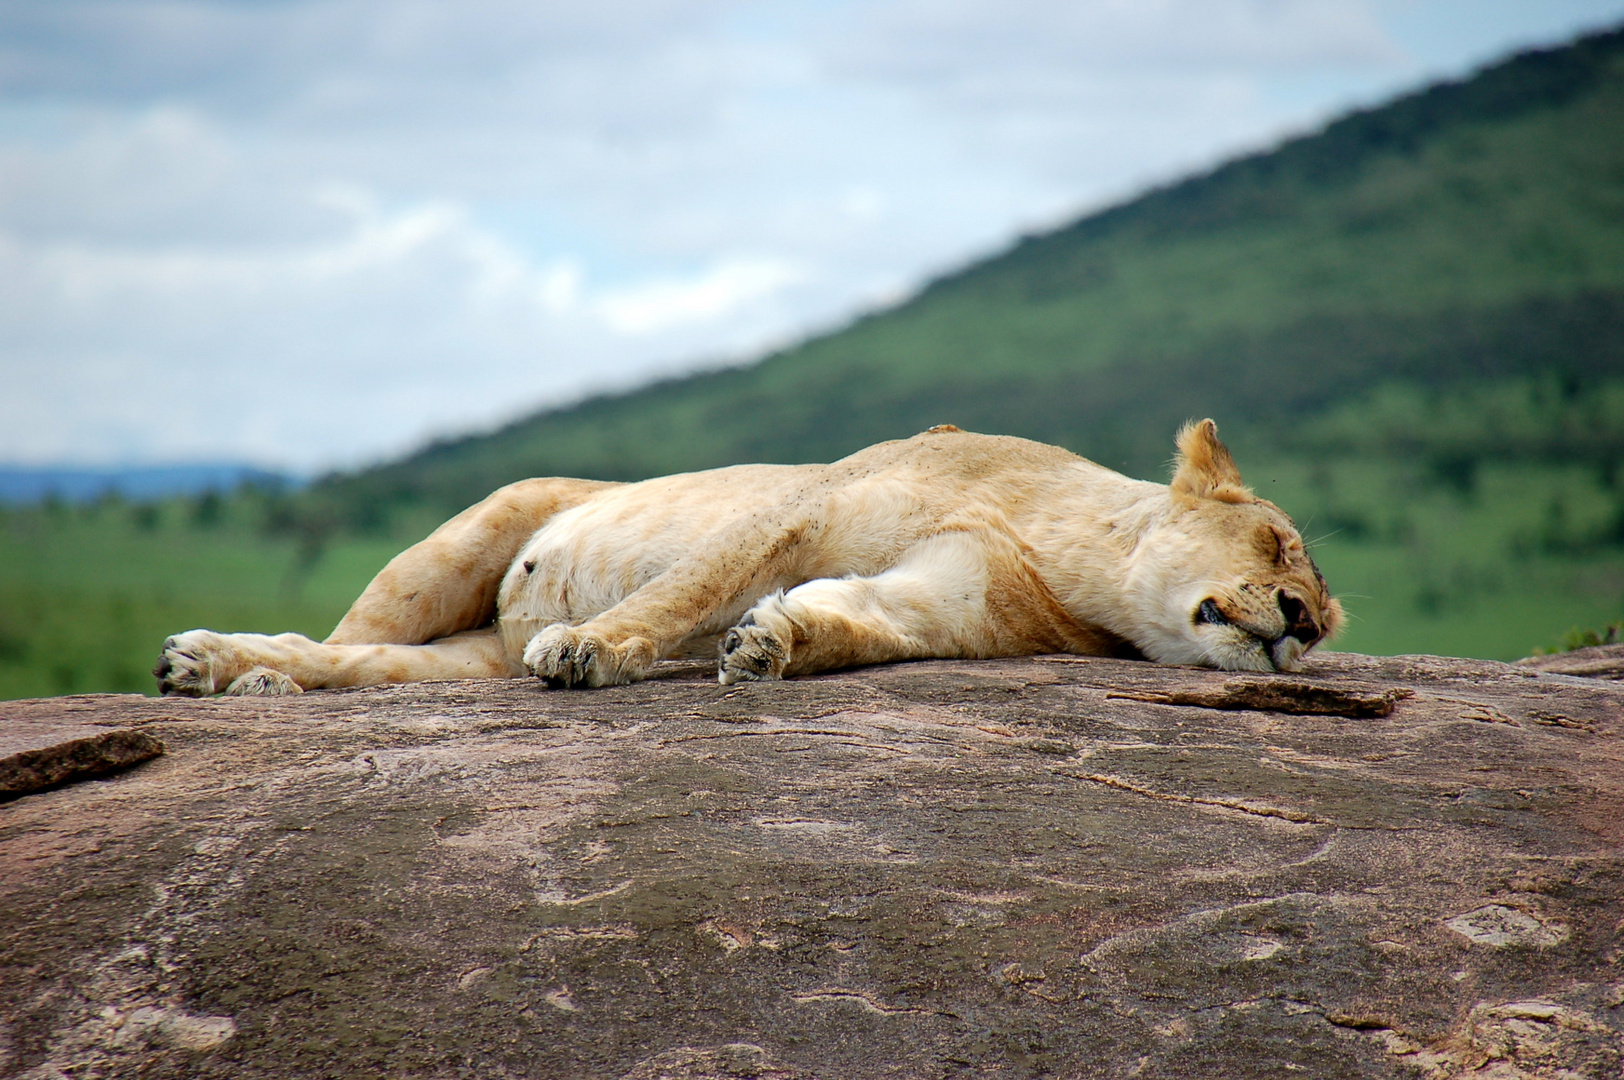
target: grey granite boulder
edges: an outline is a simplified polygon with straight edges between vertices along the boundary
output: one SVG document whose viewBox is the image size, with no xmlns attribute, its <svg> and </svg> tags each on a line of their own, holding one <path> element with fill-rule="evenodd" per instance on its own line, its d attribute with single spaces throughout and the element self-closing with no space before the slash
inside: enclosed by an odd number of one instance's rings
<svg viewBox="0 0 1624 1080">
<path fill-rule="evenodd" d="M 1610 1077 L 1624 1064 L 1624 684 L 1485 662 L 1327 655 L 1299 677 L 1248 676 L 1070 657 L 894 665 L 780 683 L 720 688 L 701 666 L 667 665 L 642 685 L 598 691 L 550 691 L 534 681 L 430 684 L 268 699 L 156 700 L 114 695 L 0 704 L 0 724 L 14 738 L 64 724 L 146 732 L 168 752 L 106 780 L 53 788 L 0 804 L 0 1077 L 686 1077 Z"/>
</svg>

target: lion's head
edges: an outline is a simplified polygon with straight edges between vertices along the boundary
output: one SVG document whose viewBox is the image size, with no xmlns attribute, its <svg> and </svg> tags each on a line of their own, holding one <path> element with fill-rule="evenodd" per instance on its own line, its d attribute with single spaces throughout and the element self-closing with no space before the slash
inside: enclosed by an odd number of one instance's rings
<svg viewBox="0 0 1624 1080">
<path fill-rule="evenodd" d="M 1303 653 L 1337 632 L 1344 617 L 1339 603 L 1330 595 L 1293 522 L 1282 510 L 1246 489 L 1231 455 L 1218 437 L 1211 419 L 1189 424 L 1179 431 L 1177 465 L 1170 487 L 1170 515 L 1148 533 L 1135 556 L 1131 587 L 1155 613 L 1135 643 L 1148 658 L 1165 663 L 1203 664 L 1231 670 L 1298 670 Z"/>
</svg>

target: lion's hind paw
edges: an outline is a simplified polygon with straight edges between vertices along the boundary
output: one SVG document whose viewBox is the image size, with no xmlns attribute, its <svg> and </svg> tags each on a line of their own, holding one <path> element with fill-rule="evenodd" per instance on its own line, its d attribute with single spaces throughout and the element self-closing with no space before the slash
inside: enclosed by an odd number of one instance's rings
<svg viewBox="0 0 1624 1080">
<path fill-rule="evenodd" d="M 595 687 L 624 684 L 640 680 L 654 660 L 654 645 L 643 637 L 631 637 L 620 643 L 613 643 L 602 635 L 560 623 L 544 628 L 530 640 L 523 654 L 523 661 L 528 669 L 554 689 L 580 686 Z"/>
<path fill-rule="evenodd" d="M 160 694 L 202 697 L 212 695 L 218 687 L 216 675 L 223 644 L 220 635 L 206 630 L 193 630 L 167 638 L 153 672 Z"/>
<path fill-rule="evenodd" d="M 789 649 L 779 635 L 758 623 L 752 613 L 746 613 L 740 623 L 727 631 L 720 640 L 718 681 L 724 686 L 744 681 L 768 681 L 781 679 L 789 658 Z"/>
</svg>

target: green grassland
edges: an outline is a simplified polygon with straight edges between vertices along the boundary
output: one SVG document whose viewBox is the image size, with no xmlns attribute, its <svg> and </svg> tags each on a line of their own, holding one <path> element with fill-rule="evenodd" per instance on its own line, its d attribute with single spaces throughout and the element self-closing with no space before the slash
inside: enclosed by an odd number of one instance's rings
<svg viewBox="0 0 1624 1080">
<path fill-rule="evenodd" d="M 314 551 L 300 538 L 266 530 L 254 500 L 224 500 L 218 516 L 207 509 L 213 503 L 176 501 L 152 506 L 133 506 L 112 500 L 79 507 L 26 508 L 0 512 L 0 699 L 84 692 L 153 692 L 152 667 L 165 636 L 194 626 L 272 632 L 290 630 L 324 638 L 373 574 L 403 545 L 396 538 L 338 537 Z"/>
<path fill-rule="evenodd" d="M 1460 83 L 1441 84 L 1037 237 L 932 282 L 911 300 L 744 367 L 714 370 L 537 414 L 494 432 L 436 444 L 393 464 L 325 479 L 293 497 L 250 492 L 187 504 L 12 510 L 0 522 L 0 696 L 139 687 L 164 635 L 190 626 L 325 634 L 368 578 L 396 549 L 499 485 L 530 475 L 569 475 L 625 480 L 743 461 L 817 462 L 942 422 L 1051 441 L 1136 476 L 1163 478 L 1176 425 L 1189 417 L 1216 417 L 1250 483 L 1297 518 L 1352 618 L 1337 647 L 1378 653 L 1427 652 L 1509 659 L 1558 644 L 1574 627 L 1602 627 L 1624 617 L 1624 118 L 1624 29 L 1511 59 Z"/>
</svg>

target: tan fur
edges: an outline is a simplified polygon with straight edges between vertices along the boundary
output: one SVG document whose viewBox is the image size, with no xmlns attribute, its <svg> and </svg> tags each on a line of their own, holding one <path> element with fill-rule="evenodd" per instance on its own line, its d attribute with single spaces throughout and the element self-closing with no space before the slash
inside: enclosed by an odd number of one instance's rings
<svg viewBox="0 0 1624 1080">
<path fill-rule="evenodd" d="M 1342 617 L 1287 516 L 1245 488 L 1210 419 L 1181 430 L 1176 471 L 1170 486 L 1131 480 L 1053 446 L 942 427 L 904 441 L 878 444 L 831 465 L 741 466 L 620 485 L 573 480 L 531 480 L 502 489 L 390 562 L 323 644 L 295 635 L 217 634 L 199 629 L 169 639 L 156 672 L 165 693 L 288 693 L 304 689 L 434 679 L 537 675 L 558 686 L 600 686 L 636 681 L 656 659 L 719 650 L 723 683 L 921 657 L 990 657 L 1061 651 L 1260 670 L 1296 668 L 1303 652 L 1336 630 Z"/>
<path fill-rule="evenodd" d="M 496 591 L 517 550 L 550 518 L 612 485 L 606 482 L 565 479 L 532 479 L 508 485 L 443 524 L 424 540 L 392 559 L 377 575 L 325 642 L 329 644 L 388 643 L 414 646 L 489 623 L 496 617 Z"/>
<path fill-rule="evenodd" d="M 1208 420 L 1186 423 L 1179 431 L 1175 440 L 1179 453 L 1178 464 L 1169 488 L 1176 498 L 1185 499 L 1216 498 L 1228 502 L 1245 502 L 1253 493 L 1243 485 L 1238 468 L 1227 448 L 1218 439 L 1215 421 Z"/>
</svg>

